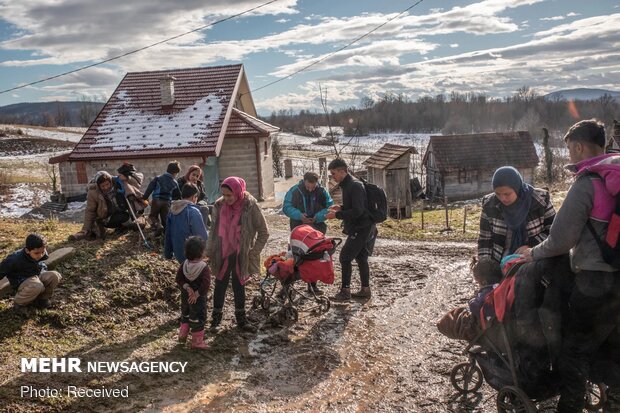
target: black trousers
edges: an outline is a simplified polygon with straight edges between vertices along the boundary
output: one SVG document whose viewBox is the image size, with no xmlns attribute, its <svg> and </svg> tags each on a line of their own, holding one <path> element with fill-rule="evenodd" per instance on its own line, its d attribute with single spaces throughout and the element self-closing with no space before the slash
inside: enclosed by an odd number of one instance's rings
<svg viewBox="0 0 620 413">
<path fill-rule="evenodd" d="M 202 331 L 205 327 L 207 306 L 206 303 L 206 297 L 200 296 L 194 304 L 188 303 L 189 296 L 188 292 L 183 288 L 181 288 L 181 323 L 189 323 L 192 332 Z"/>
<path fill-rule="evenodd" d="M 170 201 L 159 199 L 153 199 L 151 204 L 151 208 L 149 216 L 151 222 L 156 222 L 159 220 L 162 226 L 165 228 L 168 214 L 170 209 L 171 203 Z"/>
<path fill-rule="evenodd" d="M 245 287 L 240 283 L 239 278 L 236 273 L 236 257 L 234 254 L 228 257 L 228 266 L 226 272 L 221 280 L 215 279 L 214 298 L 214 312 L 221 312 L 223 308 L 225 300 L 227 288 L 230 281 L 232 278 L 232 284 L 234 296 L 234 300 L 236 313 L 245 312 Z"/>
<path fill-rule="evenodd" d="M 584 407 L 584 400 L 587 379 L 591 379 L 596 382 L 603 381 L 616 395 L 620 389 L 620 359 L 618 355 L 620 344 L 620 333 L 618 328 L 620 315 L 620 272 L 581 271 L 575 277 L 575 285 L 569 299 L 569 306 L 559 362 L 559 368 L 561 379 L 561 390 L 558 413 L 581 412 Z"/>
<path fill-rule="evenodd" d="M 374 243 L 375 233 L 375 228 L 373 224 L 372 226 L 363 228 L 352 234 L 349 234 L 340 253 L 339 261 L 340 261 L 342 273 L 342 288 L 350 288 L 352 272 L 352 263 L 354 259 L 358 266 L 362 287 L 369 287 L 370 272 L 369 270 L 368 259 L 371 254 Z"/>
</svg>

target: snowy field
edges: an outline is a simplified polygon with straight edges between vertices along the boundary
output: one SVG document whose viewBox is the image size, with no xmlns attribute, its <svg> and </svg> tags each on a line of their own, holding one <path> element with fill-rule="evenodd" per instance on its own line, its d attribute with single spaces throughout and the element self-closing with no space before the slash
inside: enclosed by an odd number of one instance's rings
<svg viewBox="0 0 620 413">
<path fill-rule="evenodd" d="M 5 131 L 9 131 L 21 130 L 23 134 L 18 136 L 28 137 L 50 139 L 68 142 L 78 142 L 86 131 L 86 128 L 68 127 L 50 128 L 26 126 L 14 125 L 0 125 L 0 132 Z"/>
</svg>

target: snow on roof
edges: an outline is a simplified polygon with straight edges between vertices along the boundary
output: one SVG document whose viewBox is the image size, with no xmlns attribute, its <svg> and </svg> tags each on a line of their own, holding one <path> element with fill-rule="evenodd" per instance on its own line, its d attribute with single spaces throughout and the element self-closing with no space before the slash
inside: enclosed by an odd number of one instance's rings
<svg viewBox="0 0 620 413">
<path fill-rule="evenodd" d="M 99 134 L 95 139 L 95 143 L 90 145 L 90 149 L 109 148 L 114 151 L 127 150 L 185 148 L 203 142 L 202 137 L 210 135 L 214 128 L 214 121 L 219 119 L 225 109 L 222 99 L 212 94 L 207 95 L 181 111 L 169 114 L 148 112 L 137 109 L 130 109 L 134 107 L 126 90 L 118 92 L 119 107 L 111 110 L 98 130 Z"/>
</svg>

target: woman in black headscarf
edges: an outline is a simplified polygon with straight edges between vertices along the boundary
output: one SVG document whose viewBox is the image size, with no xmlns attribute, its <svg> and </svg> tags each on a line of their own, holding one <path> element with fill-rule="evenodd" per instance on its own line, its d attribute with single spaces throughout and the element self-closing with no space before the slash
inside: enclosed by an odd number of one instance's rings
<svg viewBox="0 0 620 413">
<path fill-rule="evenodd" d="M 522 176 L 514 167 L 504 166 L 495 171 L 492 181 L 494 192 L 485 196 L 482 203 L 482 212 L 480 222 L 480 233 L 478 241 L 478 257 L 490 257 L 499 263 L 504 256 L 517 252 L 522 247 L 533 247 L 547 238 L 555 213 L 548 190 L 535 188 L 524 182 Z"/>
</svg>

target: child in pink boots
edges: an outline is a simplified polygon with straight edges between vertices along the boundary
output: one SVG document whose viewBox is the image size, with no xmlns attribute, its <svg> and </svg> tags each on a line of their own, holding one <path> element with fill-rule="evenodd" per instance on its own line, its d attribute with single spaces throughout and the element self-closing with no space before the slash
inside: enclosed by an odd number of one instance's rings
<svg viewBox="0 0 620 413">
<path fill-rule="evenodd" d="M 200 236 L 192 236 L 187 239 L 184 245 L 184 254 L 186 259 L 181 265 L 176 276 L 176 281 L 181 291 L 181 323 L 178 335 L 178 341 L 184 343 L 189 335 L 191 329 L 192 340 L 191 345 L 192 349 L 205 349 L 208 347 L 204 342 L 204 331 L 206 319 L 206 299 L 210 284 L 211 275 L 207 263 L 203 260 L 207 243 Z"/>
</svg>

